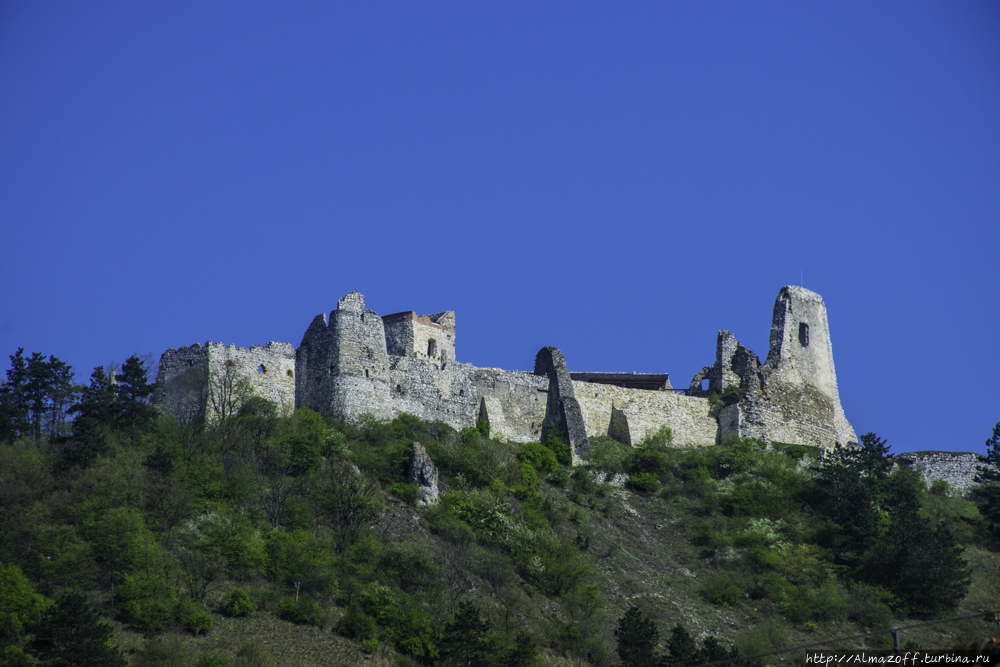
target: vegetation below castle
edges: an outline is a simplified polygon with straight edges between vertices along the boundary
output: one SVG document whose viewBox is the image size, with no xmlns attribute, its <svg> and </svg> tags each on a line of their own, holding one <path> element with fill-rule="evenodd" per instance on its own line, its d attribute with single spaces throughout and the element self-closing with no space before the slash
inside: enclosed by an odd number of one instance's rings
<svg viewBox="0 0 1000 667">
<path fill-rule="evenodd" d="M 569 448 L 555 431 L 542 443 L 520 445 L 491 439 L 487 422 L 460 432 L 403 415 L 390 422 L 341 423 L 304 408 L 285 416 L 268 400 L 247 397 L 227 418 L 213 425 L 183 424 L 148 407 L 149 386 L 141 360 L 131 358 L 114 378 L 98 368 L 87 388 L 73 387 L 61 361 L 17 354 L 0 396 L 0 665 L 60 664 L 135 665 L 395 664 L 400 665 L 691 665 L 719 657 L 746 656 L 920 620 L 994 610 L 1000 576 L 996 545 L 1000 495 L 990 479 L 978 503 L 952 496 L 942 484 L 928 492 L 914 471 L 893 468 L 884 442 L 869 433 L 858 450 L 837 449 L 822 461 L 811 447 L 733 439 L 716 448 L 676 450 L 667 428 L 635 449 L 606 437 L 594 439 L 590 468 L 567 466 Z M 416 510 L 417 488 L 406 481 L 413 441 L 423 444 L 440 471 L 442 499 L 429 509 Z M 904 643 L 925 649 L 949 646 L 990 635 L 990 623 L 975 618 L 902 637 Z M 840 648 L 884 647 L 892 641 L 886 634 L 841 644 Z M 595 482 L 595 474 L 628 476 L 624 490 Z"/>
</svg>

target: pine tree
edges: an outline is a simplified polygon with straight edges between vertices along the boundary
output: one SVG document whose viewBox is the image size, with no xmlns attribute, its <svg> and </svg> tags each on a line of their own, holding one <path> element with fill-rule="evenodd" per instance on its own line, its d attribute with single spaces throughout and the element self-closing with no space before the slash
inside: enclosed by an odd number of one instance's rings
<svg viewBox="0 0 1000 667">
<path fill-rule="evenodd" d="M 32 653 L 43 660 L 45 667 L 125 667 L 127 662 L 115 646 L 113 641 L 114 629 L 102 619 L 79 592 L 62 595 L 39 625 L 33 645 Z"/>
<path fill-rule="evenodd" d="M 122 365 L 121 372 L 115 376 L 116 390 L 118 406 L 118 426 L 127 431 L 146 431 L 152 424 L 156 416 L 156 410 L 148 403 L 155 386 L 147 381 L 147 372 L 143 361 L 138 357 L 133 355 Z"/>
<path fill-rule="evenodd" d="M 462 601 L 458 606 L 451 620 L 447 623 L 439 645 L 441 654 L 446 665 L 470 667 L 485 667 L 491 664 L 494 648 L 488 634 L 491 628 L 489 622 L 482 618 L 478 608 L 470 602 Z"/>
<path fill-rule="evenodd" d="M 622 663 L 622 667 L 648 667 L 657 663 L 656 649 L 659 633 L 655 623 L 652 619 L 646 618 L 636 606 L 631 606 L 620 619 L 618 626 L 614 633 L 618 643 L 618 653 Z"/>
</svg>

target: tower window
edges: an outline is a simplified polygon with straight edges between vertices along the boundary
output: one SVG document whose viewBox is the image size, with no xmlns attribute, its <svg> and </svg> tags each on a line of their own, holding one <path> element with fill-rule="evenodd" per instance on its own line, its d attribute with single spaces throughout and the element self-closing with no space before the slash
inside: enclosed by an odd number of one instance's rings
<svg viewBox="0 0 1000 667">
<path fill-rule="evenodd" d="M 809 325 L 803 322 L 799 324 L 799 328 L 798 335 L 800 344 L 804 347 L 807 347 L 809 344 Z"/>
<path fill-rule="evenodd" d="M 258 366 L 257 371 L 260 373 L 266 373 L 266 369 L 264 365 L 262 364 Z"/>
<path fill-rule="evenodd" d="M 427 353 L 428 357 L 433 358 L 437 355 L 437 344 L 435 339 L 429 339 L 428 344 Z"/>
</svg>

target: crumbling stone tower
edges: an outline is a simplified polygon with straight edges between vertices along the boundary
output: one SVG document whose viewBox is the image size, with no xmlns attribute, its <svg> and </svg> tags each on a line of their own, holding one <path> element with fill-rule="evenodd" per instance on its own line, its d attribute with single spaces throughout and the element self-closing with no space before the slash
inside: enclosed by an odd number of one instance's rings
<svg viewBox="0 0 1000 667">
<path fill-rule="evenodd" d="M 363 413 L 371 413 L 380 418 L 392 418 L 389 408 L 389 373 L 385 331 L 381 318 L 373 311 L 366 309 L 363 296 L 355 290 L 339 300 L 337 309 L 331 312 L 328 323 L 325 313 L 318 315 L 306 331 L 296 354 L 296 381 L 295 386 L 296 406 L 311 408 L 325 415 L 347 418 Z"/>
<path fill-rule="evenodd" d="M 729 331 L 719 331 L 716 364 L 698 374 L 709 379 L 712 390 L 720 390 L 736 380 L 745 393 L 738 403 L 723 408 L 719 415 L 719 439 L 731 434 L 783 442 L 807 444 L 826 447 L 857 442 L 857 436 L 847 420 L 840 402 L 825 304 L 820 295 L 799 286 L 785 286 L 779 292 L 773 310 L 769 353 L 763 365 L 752 352 L 738 342 Z"/>
</svg>

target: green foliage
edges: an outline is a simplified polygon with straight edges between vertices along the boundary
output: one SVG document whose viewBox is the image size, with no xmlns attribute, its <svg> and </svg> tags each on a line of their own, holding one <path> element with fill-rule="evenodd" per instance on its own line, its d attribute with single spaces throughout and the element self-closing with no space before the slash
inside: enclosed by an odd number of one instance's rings
<svg viewBox="0 0 1000 667">
<path fill-rule="evenodd" d="M 478 419 L 476 423 L 476 428 L 484 439 L 490 439 L 490 434 L 491 428 L 490 423 L 487 419 Z"/>
<path fill-rule="evenodd" d="M 660 483 L 655 473 L 649 472 L 637 472 L 629 474 L 628 481 L 628 487 L 636 491 L 643 493 L 654 493 L 660 489 Z"/>
<path fill-rule="evenodd" d="M 440 640 L 440 652 L 443 665 L 485 665 L 490 663 L 494 650 L 494 645 L 490 637 L 491 624 L 483 618 L 479 609 L 467 601 L 462 601 L 454 614 L 446 624 Z"/>
<path fill-rule="evenodd" d="M 123 584 L 116 591 L 123 604 L 120 612 L 122 619 L 147 636 L 161 633 L 170 627 L 174 619 L 178 600 L 176 591 L 162 574 L 141 570 L 125 575 Z"/>
<path fill-rule="evenodd" d="M 400 482 L 396 482 L 386 489 L 387 492 L 414 507 L 419 496 L 419 489 L 416 484 Z"/>
<path fill-rule="evenodd" d="M 274 667 L 276 663 L 272 656 L 261 646 L 256 642 L 252 641 L 248 641 L 243 643 L 237 652 L 233 667 Z"/>
<path fill-rule="evenodd" d="M 269 533 L 266 540 L 269 559 L 268 569 L 284 585 L 294 589 L 297 595 L 301 592 L 307 592 L 320 597 L 328 597 L 334 594 L 337 588 L 336 569 L 336 557 L 329 541 L 319 539 L 310 533 L 302 530 L 289 532 L 278 530 Z"/>
<path fill-rule="evenodd" d="M 205 634 L 209 632 L 214 624 L 211 615 L 206 612 L 204 605 L 200 602 L 188 599 L 179 600 L 175 611 L 178 624 L 184 629 L 194 635 Z"/>
<path fill-rule="evenodd" d="M 732 572 L 711 572 L 706 576 L 701 590 L 703 595 L 714 604 L 722 606 L 731 606 L 736 604 L 743 598 L 743 592 L 740 586 L 739 576 Z"/>
<path fill-rule="evenodd" d="M 543 439 L 543 444 L 551 450 L 555 455 L 557 462 L 563 465 L 570 465 L 572 461 L 571 451 L 567 436 L 562 429 L 551 423 L 546 429 Z"/>
<path fill-rule="evenodd" d="M 541 443 L 524 443 L 520 448 L 517 454 L 517 459 L 522 462 L 530 464 L 536 471 L 548 473 L 553 471 L 559 463 L 553 450 Z"/>
<path fill-rule="evenodd" d="M 378 639 L 378 625 L 375 619 L 368 615 L 357 605 L 350 605 L 343 616 L 338 620 L 337 629 L 339 633 L 367 647 L 374 647 Z"/>
<path fill-rule="evenodd" d="M 314 600 L 306 598 L 298 598 L 288 596 L 280 600 L 276 613 L 278 618 L 297 624 L 306 625 L 321 626 L 323 622 L 323 616 L 320 607 Z"/>
<path fill-rule="evenodd" d="M 47 664 L 58 665 L 77 665 L 81 667 L 125 667 L 126 661 L 114 645 L 114 629 L 104 621 L 79 593 L 70 593 L 59 597 L 40 622 L 32 647 L 32 653 Z"/>
<path fill-rule="evenodd" d="M 52 601 L 35 592 L 31 584 L 18 565 L 14 563 L 4 565 L 0 562 L 0 641 L 13 642 L 20 638 L 26 630 L 33 628 L 41 619 L 46 610 L 52 605 Z"/>
<path fill-rule="evenodd" d="M 644 616 L 637 606 L 631 606 L 620 619 L 614 635 L 618 642 L 617 651 L 621 661 L 622 667 L 646 667 L 657 664 L 656 649 L 659 637 L 659 632 L 654 621 Z"/>
<path fill-rule="evenodd" d="M 200 655 L 197 661 L 195 667 L 230 667 L 230 660 L 219 653 L 211 652 Z"/>
<path fill-rule="evenodd" d="M 225 595 L 222 602 L 222 610 L 227 616 L 234 617 L 245 617 L 256 611 L 258 607 L 256 603 L 250 595 L 241 589 L 234 589 Z"/>
</svg>

